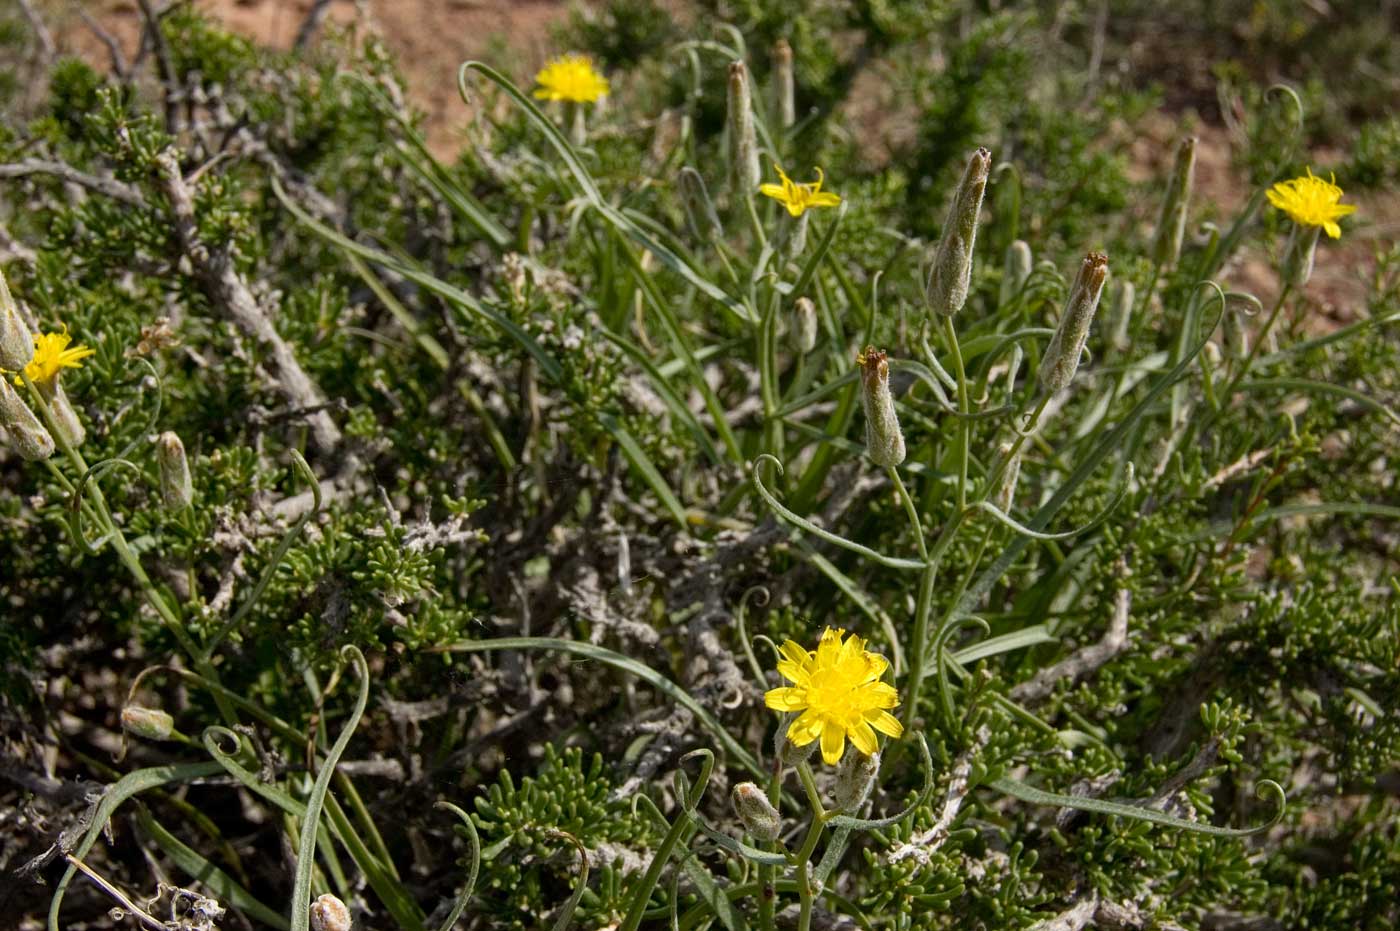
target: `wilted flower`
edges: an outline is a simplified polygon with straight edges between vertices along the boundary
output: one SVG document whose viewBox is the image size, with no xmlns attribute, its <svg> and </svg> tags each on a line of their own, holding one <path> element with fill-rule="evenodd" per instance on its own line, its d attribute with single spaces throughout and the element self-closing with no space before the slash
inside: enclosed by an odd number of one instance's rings
<svg viewBox="0 0 1400 931">
<path fill-rule="evenodd" d="M 1053 393 L 1068 386 L 1076 373 L 1108 273 L 1108 257 L 1101 253 L 1090 253 L 1084 259 L 1071 289 L 1056 330 L 1046 351 L 1040 370 L 1040 382 L 1045 390 Z"/>
<path fill-rule="evenodd" d="M 879 751 L 876 731 L 897 738 L 903 734 L 902 724 L 888 710 L 900 703 L 894 687 L 880 680 L 890 664 L 882 655 L 865 650 L 865 641 L 854 634 L 844 640 L 845 630 L 826 628 L 816 651 L 809 651 L 790 639 L 780 648 L 784 658 L 777 665 L 778 672 L 795 686 L 770 689 L 765 695 L 765 705 L 773 710 L 803 713 L 788 727 L 788 737 L 798 748 L 819 740 L 824 762 L 832 766 L 842 758 L 847 737 L 867 757 Z"/>
<path fill-rule="evenodd" d="M 814 182 L 794 183 L 776 163 L 774 167 L 781 180 L 781 184 L 766 183 L 760 186 L 759 192 L 782 203 L 792 217 L 800 217 L 808 208 L 838 206 L 841 202 L 840 195 L 820 190 L 825 176 L 820 168 L 814 169 L 817 177 Z"/>
<path fill-rule="evenodd" d="M 534 96 L 539 99 L 577 103 L 593 103 L 610 92 L 609 81 L 597 71 L 592 62 L 586 55 L 570 54 L 552 60 L 536 74 L 536 83 L 540 86 L 534 90 Z"/>
</svg>

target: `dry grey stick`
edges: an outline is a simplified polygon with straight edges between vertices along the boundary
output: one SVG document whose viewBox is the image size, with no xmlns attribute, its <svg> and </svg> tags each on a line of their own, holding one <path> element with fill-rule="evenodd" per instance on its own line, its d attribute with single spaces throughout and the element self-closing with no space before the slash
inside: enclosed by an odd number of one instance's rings
<svg viewBox="0 0 1400 931">
<path fill-rule="evenodd" d="M 1014 686 L 1009 696 L 1015 701 L 1034 701 L 1047 697 L 1059 680 L 1080 678 L 1096 670 L 1122 651 L 1127 646 L 1128 624 L 1131 606 L 1131 594 L 1127 588 L 1117 590 L 1111 623 L 1102 639 L 1077 651 L 1068 658 L 1041 670 L 1032 679 Z"/>
<path fill-rule="evenodd" d="M 118 41 L 103 25 L 90 15 L 86 9 L 80 6 L 78 10 L 79 15 L 90 30 L 106 48 L 108 52 L 112 70 L 119 79 L 124 82 L 128 79 L 130 72 L 129 66 Z"/>
<path fill-rule="evenodd" d="M 319 29 L 329 10 L 332 0 L 315 0 L 315 2 L 303 20 L 294 41 L 294 48 L 300 49 L 307 45 Z"/>
<path fill-rule="evenodd" d="M 44 23 L 30 0 L 19 0 L 19 6 L 35 34 L 42 60 L 46 62 L 52 59 L 56 51 L 56 46 L 52 35 Z"/>
<path fill-rule="evenodd" d="M 969 781 L 974 756 L 990 738 L 990 731 L 984 727 L 978 730 L 976 743 L 956 759 L 952 768 L 942 810 L 936 823 L 927 831 L 914 836 L 890 852 L 887 861 L 893 864 L 909 858 L 914 858 L 924 865 L 928 864 L 930 855 L 940 847 L 950 834 L 950 829 L 970 791 Z"/>
<path fill-rule="evenodd" d="M 171 204 L 176 232 L 182 247 L 213 306 L 225 314 L 244 334 L 258 342 L 270 355 L 277 389 L 294 407 L 316 409 L 308 418 L 314 444 L 325 452 L 332 452 L 341 444 L 341 431 L 322 407 L 326 402 L 297 359 L 291 347 L 279 334 L 236 269 L 228 247 L 212 249 L 200 239 L 194 212 L 193 194 L 182 175 L 175 153 L 168 149 L 158 157 L 161 184 Z"/>
<path fill-rule="evenodd" d="M 1088 897 L 1078 900 L 1074 905 L 1052 918 L 1035 925 L 1033 931 L 1081 931 L 1094 919 L 1099 907 L 1098 895 L 1092 893 Z"/>
<path fill-rule="evenodd" d="M 0 165 L 0 179 L 22 178 L 37 175 L 48 175 L 134 207 L 144 206 L 144 200 L 136 189 L 116 179 L 98 177 L 78 170 L 62 162 L 31 158 L 17 162 Z"/>
</svg>

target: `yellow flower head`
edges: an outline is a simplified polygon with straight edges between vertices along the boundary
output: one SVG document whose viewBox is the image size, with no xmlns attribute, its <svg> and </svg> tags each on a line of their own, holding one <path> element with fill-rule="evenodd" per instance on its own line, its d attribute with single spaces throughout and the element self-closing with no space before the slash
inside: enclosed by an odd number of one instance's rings
<svg viewBox="0 0 1400 931">
<path fill-rule="evenodd" d="M 534 92 L 535 98 L 556 101 L 565 101 L 577 103 L 593 103 L 610 92 L 609 81 L 597 71 L 588 57 L 577 54 L 569 54 L 551 61 L 537 73 L 535 80 L 540 85 Z"/>
<path fill-rule="evenodd" d="M 1355 205 L 1338 203 L 1344 192 L 1335 183 L 1335 174 L 1330 183 L 1314 176 L 1309 167 L 1305 176 L 1277 183 L 1266 192 L 1270 203 L 1287 214 L 1294 222 L 1304 226 L 1321 227 L 1331 239 L 1339 238 L 1341 230 L 1335 220 L 1352 213 L 1357 209 Z"/>
<path fill-rule="evenodd" d="M 900 703 L 894 687 L 880 680 L 889 664 L 883 656 L 865 650 L 865 641 L 854 635 L 843 640 L 845 630 L 826 628 L 815 651 L 809 651 L 790 639 L 780 648 L 784 658 L 777 665 L 778 672 L 795 686 L 772 689 L 765 694 L 765 704 L 772 710 L 803 713 L 789 725 L 787 736 L 795 746 L 802 747 L 820 738 L 823 761 L 830 765 L 838 762 L 844 753 L 846 737 L 867 757 L 878 750 L 875 730 L 897 739 L 902 733 L 902 724 L 887 711 Z"/>
<path fill-rule="evenodd" d="M 837 206 L 841 203 L 841 198 L 834 193 L 820 191 L 825 176 L 820 168 L 816 168 L 817 179 L 813 182 L 805 183 L 794 183 L 784 172 L 775 162 L 774 167 L 781 180 L 781 184 L 762 184 L 759 192 L 782 203 L 793 217 L 800 217 L 808 208 Z"/>
<path fill-rule="evenodd" d="M 95 354 L 95 350 L 80 345 L 69 348 L 72 341 L 65 325 L 61 332 L 51 333 L 39 333 L 34 335 L 35 350 L 32 360 L 25 366 L 24 373 L 29 379 L 37 384 L 46 384 L 55 380 L 63 369 L 81 367 L 81 360 Z M 16 377 L 15 382 L 18 386 L 23 384 L 23 378 Z"/>
</svg>

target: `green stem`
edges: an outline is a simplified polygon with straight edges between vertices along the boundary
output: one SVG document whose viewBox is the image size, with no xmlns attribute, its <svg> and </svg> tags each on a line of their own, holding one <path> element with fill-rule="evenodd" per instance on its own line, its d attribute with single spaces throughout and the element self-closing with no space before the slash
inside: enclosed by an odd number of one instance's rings
<svg viewBox="0 0 1400 931">
<path fill-rule="evenodd" d="M 965 509 L 967 505 L 968 462 L 970 453 L 970 434 L 971 428 L 969 395 L 963 359 L 952 318 L 944 316 L 943 321 L 945 332 L 953 358 L 961 417 L 959 427 L 959 468 L 958 501 L 959 509 Z"/>
<path fill-rule="evenodd" d="M 1283 287 L 1269 316 L 1253 341 L 1245 358 L 1221 395 L 1221 403 L 1227 403 L 1251 368 L 1261 347 L 1266 341 L 1281 312 L 1292 289 L 1292 282 L 1287 282 Z"/>
<path fill-rule="evenodd" d="M 887 472 L 898 493 L 914 531 L 921 559 L 926 563 L 928 562 L 928 551 L 916 504 L 895 467 L 887 467 Z"/>
<path fill-rule="evenodd" d="M 798 770 L 812 808 L 812 821 L 802 847 L 795 858 L 798 872 L 798 889 L 800 904 L 798 931 L 810 931 L 815 892 L 812 882 L 810 861 L 824 828 L 828 816 L 823 806 L 809 765 L 805 761 L 799 764 Z"/>
</svg>

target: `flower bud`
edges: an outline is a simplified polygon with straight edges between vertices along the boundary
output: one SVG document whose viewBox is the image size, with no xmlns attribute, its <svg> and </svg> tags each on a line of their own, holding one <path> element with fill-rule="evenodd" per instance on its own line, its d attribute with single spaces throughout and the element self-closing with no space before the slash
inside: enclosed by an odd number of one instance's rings
<svg viewBox="0 0 1400 931">
<path fill-rule="evenodd" d="M 747 197 L 753 195 L 760 183 L 760 163 L 752 107 L 748 69 L 741 60 L 730 64 L 728 79 L 727 114 L 730 182 L 734 193 Z"/>
<path fill-rule="evenodd" d="M 968 293 L 978 219 L 991 165 L 991 153 L 986 148 L 979 148 L 971 156 L 950 208 L 928 277 L 925 294 L 929 309 L 937 313 L 950 316 L 962 309 Z"/>
<path fill-rule="evenodd" d="M 794 125 L 796 121 L 795 104 L 795 81 L 792 49 L 786 40 L 779 38 L 773 49 L 773 68 L 772 72 L 774 100 L 774 111 L 777 117 L 779 128 L 786 129 Z"/>
<path fill-rule="evenodd" d="M 37 387 L 47 403 L 59 437 L 71 447 L 76 448 L 82 445 L 85 439 L 85 429 L 76 411 L 64 391 L 58 378 L 41 383 Z"/>
<path fill-rule="evenodd" d="M 781 218 L 782 230 L 782 242 L 780 247 L 783 255 L 790 260 L 795 260 L 804 251 L 807 239 L 807 234 L 810 215 L 805 211 L 798 217 L 785 216 Z"/>
<path fill-rule="evenodd" d="M 183 443 L 175 433 L 168 431 L 161 434 L 156 441 L 156 450 L 162 499 L 167 510 L 178 511 L 190 506 L 193 500 L 193 491 L 190 471 Z"/>
<path fill-rule="evenodd" d="M 1227 306 L 1222 321 L 1222 336 L 1225 352 L 1231 357 L 1237 359 L 1243 359 L 1248 355 L 1250 346 L 1248 329 L 1245 325 L 1245 313 L 1232 309 Z"/>
<path fill-rule="evenodd" d="M 854 749 L 845 755 L 838 768 L 832 791 L 832 798 L 837 810 L 848 813 L 856 811 L 868 798 L 877 778 L 881 759 L 879 751 L 869 756 Z"/>
<path fill-rule="evenodd" d="M 1285 252 L 1283 270 L 1283 276 L 1286 282 L 1296 287 L 1301 287 L 1307 283 L 1313 271 L 1316 247 L 1322 227 L 1294 225 Z"/>
<path fill-rule="evenodd" d="M 871 459 L 879 466 L 896 467 L 905 459 L 906 450 L 889 385 L 889 370 L 886 352 L 867 346 L 855 359 L 861 370 L 862 402 L 866 420 L 866 445 Z"/>
<path fill-rule="evenodd" d="M 8 285 L 2 272 L 0 272 L 0 368 L 12 372 L 17 372 L 23 369 L 33 357 L 35 346 L 33 336 L 9 290 Z"/>
<path fill-rule="evenodd" d="M 731 794 L 734 811 L 748 833 L 761 841 L 772 841 L 776 839 L 781 830 L 781 820 L 778 812 L 761 789 L 751 782 L 744 782 L 735 786 Z"/>
<path fill-rule="evenodd" d="M 999 306 L 1005 306 L 1011 303 L 1021 291 L 1032 272 L 1033 260 L 1031 249 L 1025 241 L 1019 239 L 1012 242 L 1007 250 L 1004 269 L 999 296 Z"/>
<path fill-rule="evenodd" d="M 1178 145 L 1172 176 L 1169 180 L 1155 234 L 1152 251 L 1153 260 L 1160 265 L 1168 268 L 1174 266 L 1179 258 L 1183 241 L 1192 187 L 1195 158 L 1196 138 L 1187 136 Z"/>
<path fill-rule="evenodd" d="M 1131 281 L 1124 279 L 1116 284 L 1108 309 L 1109 345 L 1118 352 L 1123 353 L 1130 349 L 1129 330 L 1136 297 L 1135 287 Z"/>
<path fill-rule="evenodd" d="M 818 743 L 814 741 L 798 748 L 787 736 L 790 720 L 780 725 L 775 735 L 774 748 L 775 755 L 783 767 L 794 767 L 808 759 L 816 749 Z"/>
<path fill-rule="evenodd" d="M 702 176 L 696 169 L 686 166 L 681 169 L 677 177 L 677 185 L 685 212 L 688 226 L 693 236 L 700 241 L 708 241 L 723 237 L 723 228 L 715 207 Z"/>
<path fill-rule="evenodd" d="M 999 446 L 998 459 L 1011 458 L 1007 461 L 993 499 L 994 505 L 1004 513 L 1009 513 L 1014 499 L 1021 466 L 1024 443 L 1012 454 L 1013 446 L 1009 443 L 1004 443 Z"/>
<path fill-rule="evenodd" d="M 0 425 L 8 434 L 11 447 L 26 461 L 44 460 L 54 454 L 55 446 L 52 437 L 17 393 L 8 379 L 0 378 Z"/>
<path fill-rule="evenodd" d="M 810 352 L 815 348 L 818 336 L 819 324 L 817 312 L 813 301 L 805 296 L 797 299 L 794 305 L 791 328 L 797 351 L 804 355 Z"/>
<path fill-rule="evenodd" d="M 1040 383 L 1047 392 L 1054 393 L 1068 386 L 1076 373 L 1108 273 L 1108 257 L 1101 253 L 1089 253 L 1084 259 L 1071 289 L 1056 330 L 1046 351 L 1040 370 Z"/>
<path fill-rule="evenodd" d="M 164 711 L 136 705 L 128 705 L 121 711 L 121 721 L 124 731 L 133 736 L 151 741 L 162 741 L 170 739 L 173 729 L 173 717 Z"/>
<path fill-rule="evenodd" d="M 351 916 L 345 904 L 333 894 L 328 893 L 320 896 L 311 904 L 309 912 L 310 926 L 314 931 L 348 931 L 351 927 Z"/>
</svg>

